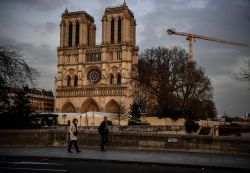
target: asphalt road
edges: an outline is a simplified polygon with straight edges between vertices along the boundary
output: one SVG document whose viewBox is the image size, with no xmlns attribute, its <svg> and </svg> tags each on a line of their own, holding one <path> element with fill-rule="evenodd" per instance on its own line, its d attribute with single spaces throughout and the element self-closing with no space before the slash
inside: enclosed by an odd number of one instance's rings
<svg viewBox="0 0 250 173">
<path fill-rule="evenodd" d="M 219 173 L 223 172 L 227 173 L 236 172 L 242 173 L 248 171 L 238 170 L 229 170 L 231 169 L 224 170 L 222 169 L 218 170 L 211 168 L 187 167 L 164 166 L 154 165 L 126 164 L 121 163 L 101 162 L 89 162 L 77 160 L 66 160 L 62 159 L 56 160 L 39 159 L 33 158 L 35 159 L 13 158 L 0 158 L 0 173 L 14 173 L 12 172 L 24 173 L 59 172 L 57 173 L 63 172 L 86 173 L 169 173 L 181 173 L 185 172 L 200 173 Z"/>
</svg>

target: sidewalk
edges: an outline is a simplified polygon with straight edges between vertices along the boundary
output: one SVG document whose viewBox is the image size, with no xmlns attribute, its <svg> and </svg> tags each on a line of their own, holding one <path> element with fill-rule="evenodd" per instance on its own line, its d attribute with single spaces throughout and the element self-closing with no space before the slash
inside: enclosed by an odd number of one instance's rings
<svg viewBox="0 0 250 173">
<path fill-rule="evenodd" d="M 67 148 L 47 147 L 0 147 L 0 157 L 21 157 L 30 158 L 34 157 L 52 159 L 71 159 L 87 161 L 94 161 L 111 162 L 122 163 L 145 164 L 160 165 L 175 166 L 198 167 L 222 169 L 239 169 L 250 170 L 250 157 L 248 156 L 233 155 L 217 154 L 199 153 L 187 152 L 172 152 L 162 151 L 128 150 L 109 149 L 108 151 L 102 152 L 98 149 L 82 148 L 82 152 L 78 154 L 74 153 L 67 153 Z"/>
</svg>

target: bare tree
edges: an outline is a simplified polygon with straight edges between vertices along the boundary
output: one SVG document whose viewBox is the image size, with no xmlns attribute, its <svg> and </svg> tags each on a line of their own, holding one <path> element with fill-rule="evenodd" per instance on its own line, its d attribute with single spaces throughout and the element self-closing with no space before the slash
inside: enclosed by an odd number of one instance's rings
<svg viewBox="0 0 250 173">
<path fill-rule="evenodd" d="M 20 88 L 27 85 L 34 85 L 35 80 L 36 78 L 39 74 L 36 70 L 28 65 L 25 60 L 25 57 L 18 52 L 18 50 L 11 46 L 1 45 L 0 46 L 0 85 L 12 88 L 18 87 Z"/>
<path fill-rule="evenodd" d="M 180 103 L 180 109 L 183 115 L 188 116 L 190 116 L 186 118 L 196 119 L 194 118 L 199 118 L 198 114 L 200 113 L 196 110 L 198 110 L 202 107 L 205 109 L 201 110 L 200 111 L 205 115 L 206 113 L 205 106 L 204 106 L 207 102 L 212 100 L 213 92 L 212 94 L 213 89 L 211 85 L 210 79 L 204 74 L 204 70 L 201 69 L 203 68 L 197 68 L 195 62 L 189 62 L 183 71 L 181 71 L 180 76 L 180 81 L 176 91 L 177 99 L 178 99 L 178 103 Z M 213 113 L 212 117 L 216 116 Z"/>
<path fill-rule="evenodd" d="M 168 114 L 175 109 L 176 104 L 174 104 L 176 98 L 175 93 L 177 84 L 179 81 L 178 76 L 177 78 L 178 73 L 181 69 L 182 62 L 185 61 L 186 55 L 185 51 L 177 48 L 169 49 L 159 47 L 159 48 L 146 49 L 143 53 L 140 54 L 139 71 L 139 79 L 141 87 L 143 93 L 146 93 L 146 99 L 145 101 L 147 104 L 150 99 L 153 104 L 151 109 L 157 110 L 157 114 Z"/>
<path fill-rule="evenodd" d="M 192 116 L 194 113 L 196 108 L 195 104 L 197 103 L 204 104 L 208 100 L 212 102 L 212 87 L 209 78 L 205 76 L 204 72 L 201 68 L 197 68 L 195 63 L 190 63 L 188 60 L 188 54 L 182 49 L 175 47 L 170 49 L 159 47 L 155 48 L 147 49 L 140 54 L 140 58 L 138 70 L 139 72 L 138 79 L 140 83 L 140 89 L 145 101 L 147 110 L 151 110 L 151 112 L 154 112 L 160 116 L 169 116 L 172 118 L 178 118 L 183 115 L 184 116 Z"/>
</svg>

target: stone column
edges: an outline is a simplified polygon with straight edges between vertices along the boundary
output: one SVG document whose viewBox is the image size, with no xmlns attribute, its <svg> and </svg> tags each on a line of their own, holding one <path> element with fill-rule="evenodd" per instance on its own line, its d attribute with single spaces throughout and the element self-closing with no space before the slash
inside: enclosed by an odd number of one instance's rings
<svg viewBox="0 0 250 173">
<path fill-rule="evenodd" d="M 136 22 L 133 27 L 133 42 L 135 46 L 136 44 Z"/>
<path fill-rule="evenodd" d="M 122 41 L 123 43 L 126 42 L 126 19 L 127 18 L 123 17 L 122 22 Z"/>
<path fill-rule="evenodd" d="M 96 25 L 94 24 L 92 24 L 91 37 L 91 45 L 95 45 L 96 43 Z"/>
<path fill-rule="evenodd" d="M 78 23 L 80 24 L 79 29 L 79 45 L 82 46 L 83 44 L 83 27 L 84 25 L 82 20 Z"/>
<path fill-rule="evenodd" d="M 83 63 L 84 62 L 83 59 L 83 50 L 81 48 L 79 51 L 79 56 L 78 63 Z"/>
<path fill-rule="evenodd" d="M 131 33 L 130 21 L 128 18 L 126 27 L 127 37 L 127 42 L 130 43 L 131 41 L 130 37 L 131 37 L 132 34 Z"/>
<path fill-rule="evenodd" d="M 61 21 L 60 26 L 60 47 L 63 47 L 64 45 L 64 28 L 63 21 Z"/>
<path fill-rule="evenodd" d="M 108 41 L 107 33 L 108 27 L 107 28 L 108 24 L 107 17 L 104 22 L 104 42 L 107 43 Z"/>
<path fill-rule="evenodd" d="M 91 45 L 92 43 L 92 34 L 93 36 L 92 31 L 92 25 L 90 23 L 88 30 L 88 45 Z"/>
<path fill-rule="evenodd" d="M 124 18 L 124 25 L 122 26 L 123 28 L 122 27 L 123 35 L 124 42 L 128 42 L 127 43 L 131 40 L 129 39 L 131 30 L 130 29 L 130 22 L 129 18 Z"/>
<path fill-rule="evenodd" d="M 105 33 L 106 37 L 106 40 L 110 45 L 111 41 L 111 18 L 109 17 L 106 24 L 106 35 Z"/>
<path fill-rule="evenodd" d="M 82 62 L 85 63 L 86 61 L 86 51 L 84 51 L 86 50 L 82 51 Z"/>
<path fill-rule="evenodd" d="M 64 43 L 65 47 L 68 47 L 68 40 L 69 26 L 69 22 L 67 22 L 65 26 L 64 39 L 65 37 L 64 41 L 65 39 Z"/>
<path fill-rule="evenodd" d="M 83 44 L 83 45 L 87 45 L 88 44 L 87 40 L 88 42 L 88 27 L 86 22 L 83 23 L 82 34 L 82 38 L 83 42 L 82 40 Z"/>
<path fill-rule="evenodd" d="M 102 18 L 102 45 L 104 42 L 104 20 Z"/>
</svg>

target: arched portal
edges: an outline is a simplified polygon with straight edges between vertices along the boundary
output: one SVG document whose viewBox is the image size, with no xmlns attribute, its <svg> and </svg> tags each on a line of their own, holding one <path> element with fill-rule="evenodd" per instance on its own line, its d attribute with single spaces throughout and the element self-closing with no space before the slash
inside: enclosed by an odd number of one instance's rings
<svg viewBox="0 0 250 173">
<path fill-rule="evenodd" d="M 75 113 L 75 111 L 76 113 L 75 108 L 72 103 L 68 102 L 64 104 L 62 108 L 62 112 Z"/>
<path fill-rule="evenodd" d="M 115 113 L 119 113 L 119 105 L 116 101 L 112 99 L 113 100 L 111 100 L 106 104 L 105 108 L 105 112 Z"/>
<path fill-rule="evenodd" d="M 82 113 L 91 112 L 89 111 L 93 112 L 92 111 L 97 112 L 99 111 L 99 107 L 97 103 L 94 99 L 90 98 L 88 98 L 88 99 L 84 101 L 81 107 L 81 113 Z"/>
</svg>

